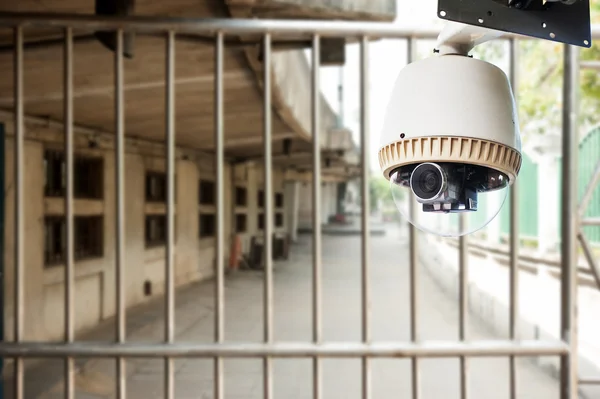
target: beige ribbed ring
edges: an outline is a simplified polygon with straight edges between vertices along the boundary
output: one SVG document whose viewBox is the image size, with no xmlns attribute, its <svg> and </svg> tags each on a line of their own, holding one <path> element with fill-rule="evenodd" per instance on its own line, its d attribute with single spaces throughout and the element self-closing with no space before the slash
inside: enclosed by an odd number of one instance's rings
<svg viewBox="0 0 600 399">
<path fill-rule="evenodd" d="M 522 160 L 521 154 L 516 150 L 503 144 L 485 140 L 471 138 L 440 136 L 433 137 L 422 137 L 403 139 L 387 145 L 380 150 L 378 155 L 380 167 L 384 172 L 385 177 L 389 179 L 391 171 L 401 166 L 426 162 L 457 162 L 488 167 L 504 173 L 508 176 L 510 185 L 514 181 L 520 169 Z"/>
</svg>

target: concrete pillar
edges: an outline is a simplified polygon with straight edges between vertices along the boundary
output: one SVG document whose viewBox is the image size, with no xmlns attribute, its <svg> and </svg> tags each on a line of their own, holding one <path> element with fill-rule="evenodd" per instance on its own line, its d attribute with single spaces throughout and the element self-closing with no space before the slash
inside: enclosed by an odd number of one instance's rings
<svg viewBox="0 0 600 399">
<path fill-rule="evenodd" d="M 329 186 L 330 197 L 329 202 L 328 214 L 328 218 L 331 216 L 335 215 L 337 212 L 337 204 L 338 200 L 337 185 L 336 183 L 330 183 Z"/>
<path fill-rule="evenodd" d="M 299 205 L 300 193 L 300 182 L 294 181 L 284 183 L 284 190 L 286 209 L 287 231 L 292 242 L 297 242 L 298 236 Z"/>
<path fill-rule="evenodd" d="M 298 227 L 300 230 L 311 229 L 312 227 L 312 188 L 310 182 L 300 182 L 299 185 L 299 202 L 298 206 L 299 210 L 298 221 Z"/>
<path fill-rule="evenodd" d="M 328 220 L 329 207 L 330 195 L 329 188 L 329 184 L 325 183 L 323 183 L 321 189 L 321 223 L 323 224 L 327 224 Z"/>
<path fill-rule="evenodd" d="M 557 249 L 559 234 L 559 199 L 560 195 L 559 188 L 559 179 L 560 173 L 557 160 L 554 156 L 542 156 L 538 161 L 538 169 L 540 172 L 538 175 L 538 201 L 537 205 L 538 219 L 538 251 L 541 253 L 546 253 Z"/>
<path fill-rule="evenodd" d="M 344 207 L 345 200 L 346 188 L 347 183 L 343 182 L 344 183 L 338 183 L 336 186 L 336 213 L 339 214 L 343 214 L 345 210 Z"/>
<path fill-rule="evenodd" d="M 259 188 L 258 176 L 259 172 L 254 163 L 250 163 L 246 164 L 247 172 L 246 176 L 247 180 L 247 216 L 247 236 L 250 237 L 258 234 L 258 220 L 257 220 L 259 212 L 257 199 Z"/>
</svg>

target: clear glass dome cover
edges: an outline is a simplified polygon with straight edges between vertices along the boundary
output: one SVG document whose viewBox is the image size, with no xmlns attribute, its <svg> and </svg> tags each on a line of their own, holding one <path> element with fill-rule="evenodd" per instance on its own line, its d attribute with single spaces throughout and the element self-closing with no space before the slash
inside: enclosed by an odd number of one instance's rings
<svg viewBox="0 0 600 399">
<path fill-rule="evenodd" d="M 498 215 L 507 197 L 509 184 L 509 179 L 505 174 L 494 169 L 481 166 L 456 163 L 441 163 L 427 162 L 425 163 L 403 166 L 391 172 L 389 182 L 392 195 L 398 210 L 405 219 L 420 230 L 436 235 L 448 237 L 456 237 L 471 234 L 485 227 Z"/>
</svg>

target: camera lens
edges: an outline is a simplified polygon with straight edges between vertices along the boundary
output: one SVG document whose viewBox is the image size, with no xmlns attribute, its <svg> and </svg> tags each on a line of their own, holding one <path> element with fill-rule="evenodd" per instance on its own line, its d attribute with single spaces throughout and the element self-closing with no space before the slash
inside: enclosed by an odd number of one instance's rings
<svg viewBox="0 0 600 399">
<path fill-rule="evenodd" d="M 438 165 L 430 163 L 425 163 L 416 167 L 413 171 L 411 177 L 411 187 L 415 195 L 422 200 L 433 200 L 440 195 L 445 184 L 445 179 L 442 170 Z"/>
<path fill-rule="evenodd" d="M 433 172 L 429 171 L 426 171 L 421 178 L 420 182 L 420 188 L 425 192 L 430 193 L 434 192 L 434 191 L 439 183 L 439 179 L 437 175 Z"/>
</svg>

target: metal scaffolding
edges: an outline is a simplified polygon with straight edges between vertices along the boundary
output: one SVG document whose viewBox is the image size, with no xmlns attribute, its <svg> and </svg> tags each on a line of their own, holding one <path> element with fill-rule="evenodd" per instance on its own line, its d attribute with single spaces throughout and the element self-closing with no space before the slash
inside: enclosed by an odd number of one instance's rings
<svg viewBox="0 0 600 399">
<path fill-rule="evenodd" d="M 24 357 L 52 357 L 66 360 L 66 398 L 74 398 L 74 357 L 114 358 L 117 362 L 117 397 L 126 398 L 125 358 L 142 357 L 166 358 L 164 398 L 175 398 L 173 358 L 204 357 L 214 359 L 215 398 L 224 398 L 223 358 L 264 358 L 264 398 L 273 398 L 272 358 L 313 358 L 313 397 L 321 398 L 321 358 L 362 358 L 362 398 L 370 398 L 370 358 L 410 358 L 412 362 L 412 398 L 419 398 L 419 358 L 461 358 L 461 398 L 468 398 L 468 357 L 505 356 L 510 359 L 510 397 L 517 398 L 516 356 L 561 356 L 561 399 L 577 398 L 578 384 L 598 383 L 588 379 L 578 380 L 576 314 L 577 282 L 577 239 L 587 243 L 580 233 L 576 180 L 578 147 L 577 118 L 579 75 L 579 49 L 571 46 L 564 46 L 563 159 L 561 317 L 561 342 L 520 340 L 518 326 L 518 227 L 517 184 L 511 188 L 510 295 L 509 340 L 485 341 L 469 340 L 466 328 L 468 308 L 467 238 L 462 238 L 459 248 L 460 266 L 460 329 L 458 342 L 424 342 L 419 339 L 417 291 L 418 274 L 416 229 L 410 225 L 410 342 L 372 342 L 370 334 L 368 187 L 368 106 L 369 40 L 376 38 L 405 39 L 408 43 L 408 62 L 414 61 L 417 39 L 434 39 L 439 32 L 432 30 L 407 30 L 392 24 L 315 21 L 184 19 L 149 17 L 105 17 L 77 15 L 27 14 L 0 13 L 0 25 L 14 30 L 15 206 L 14 342 L 0 342 L 0 356 L 15 359 L 15 398 L 24 398 Z M 271 100 L 272 39 L 279 35 L 291 34 L 312 40 L 312 51 L 313 219 L 314 224 L 312 298 L 313 319 L 312 341 L 304 343 L 275 342 L 273 331 L 273 264 L 270 256 L 266 256 L 264 279 L 264 343 L 225 342 L 224 287 L 225 222 L 224 195 L 224 56 L 226 35 L 253 34 L 261 37 L 264 52 L 263 105 L 265 208 L 272 211 Z M 117 31 L 117 50 L 115 54 L 115 155 L 116 187 L 115 254 L 117 321 L 115 342 L 78 342 L 74 341 L 73 148 L 73 29 Z M 24 145 L 25 119 L 23 81 L 24 30 L 34 26 L 64 28 L 64 137 L 67 169 L 65 211 L 67 223 L 67 258 L 65 270 L 65 338 L 63 343 L 23 341 L 24 299 L 24 199 L 27 189 L 24 185 Z M 123 48 L 124 30 L 164 35 L 166 52 L 166 102 L 167 218 L 165 322 L 164 343 L 144 344 L 126 342 L 126 325 L 124 255 L 126 250 L 124 229 L 126 188 L 124 179 L 125 115 Z M 174 296 L 175 146 L 175 74 L 176 36 L 183 33 L 214 39 L 215 55 L 214 136 L 215 140 L 217 205 L 215 325 L 214 342 L 180 342 L 175 340 Z M 362 329 L 360 342 L 330 343 L 322 341 L 321 256 L 320 205 L 321 193 L 319 55 L 321 38 L 328 36 L 358 37 L 360 46 L 360 80 L 362 175 L 362 216 L 361 301 Z M 518 86 L 518 64 L 517 43 L 522 37 L 506 35 L 510 42 L 510 80 L 515 91 Z M 270 255 L 274 216 L 268 211 L 265 218 L 265 253 Z M 583 220 L 582 224 L 599 224 L 599 220 Z M 598 267 L 586 250 L 594 271 Z M 600 30 L 594 29 L 593 38 L 600 38 Z M 598 184 L 600 168 L 592 183 Z"/>
</svg>

